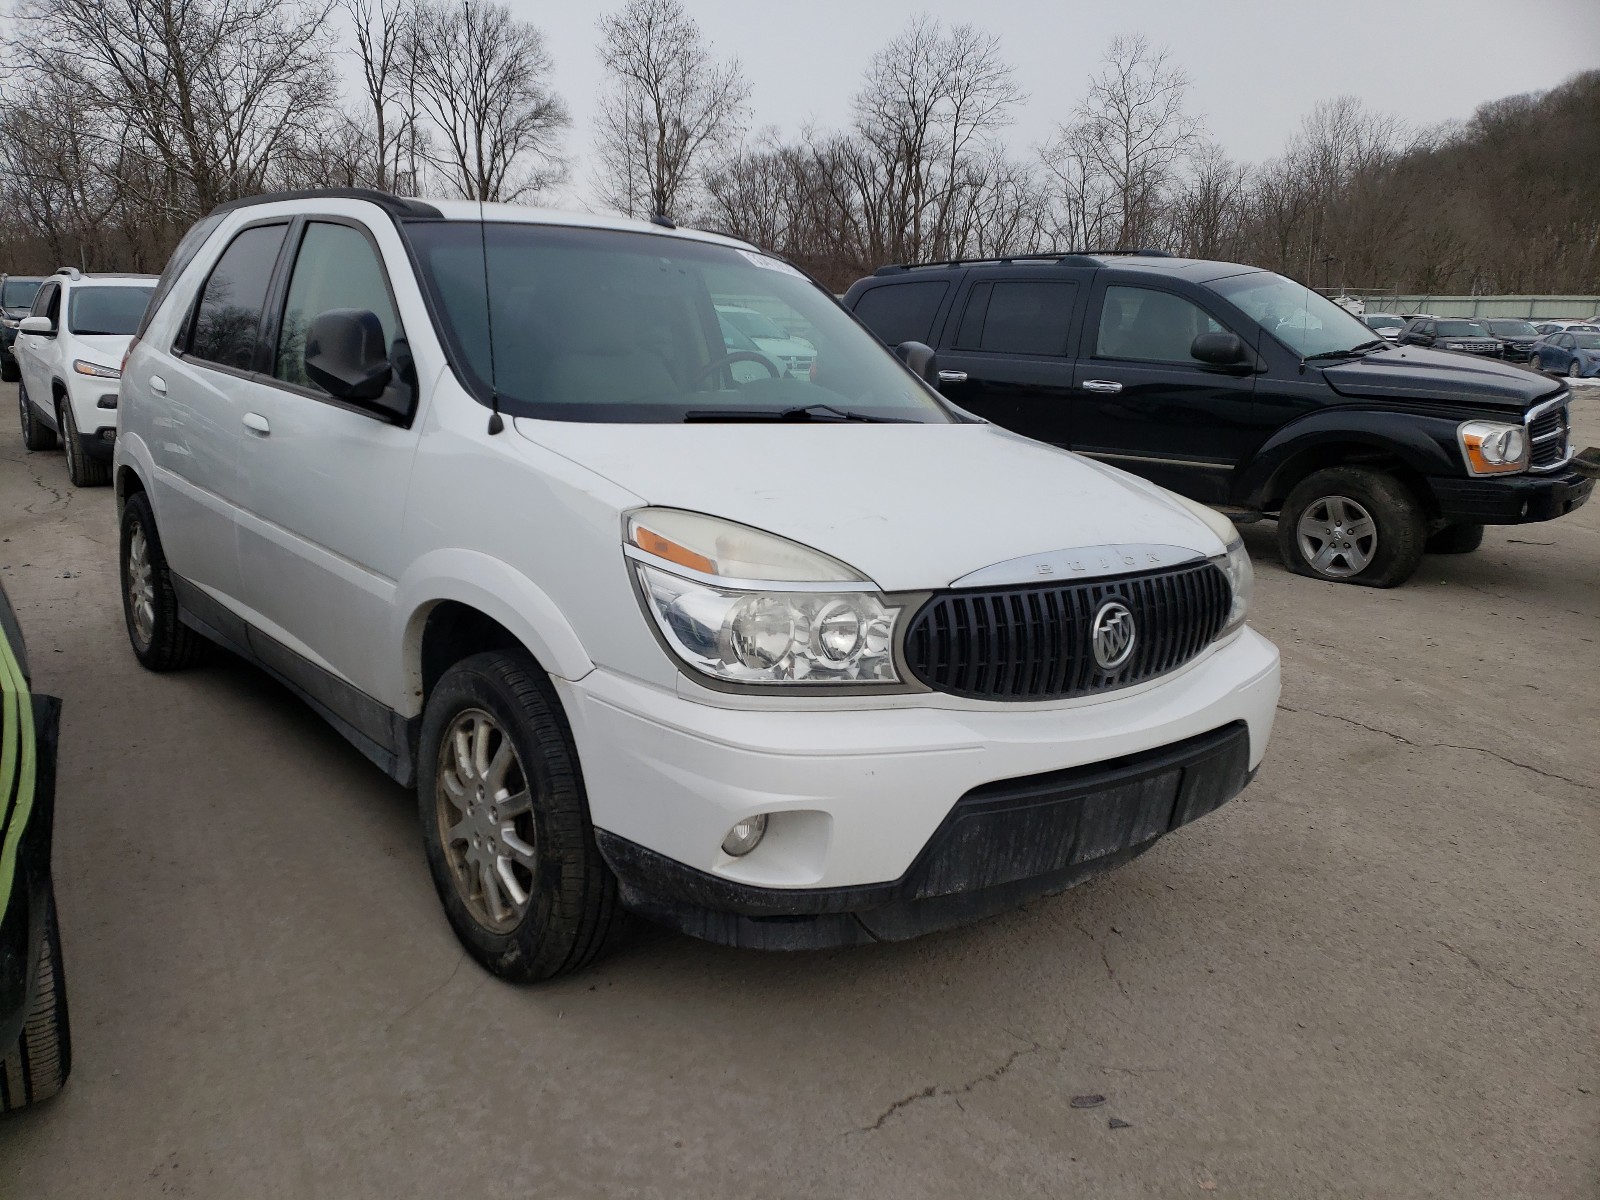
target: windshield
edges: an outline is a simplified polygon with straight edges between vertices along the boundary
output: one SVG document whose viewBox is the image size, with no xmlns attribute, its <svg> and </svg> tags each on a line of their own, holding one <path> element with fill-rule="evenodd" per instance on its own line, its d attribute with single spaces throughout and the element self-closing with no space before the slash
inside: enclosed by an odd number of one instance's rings
<svg viewBox="0 0 1600 1200">
<path fill-rule="evenodd" d="M 493 388 L 506 412 L 545 419 L 599 422 L 680 422 L 686 419 L 752 419 L 826 406 L 865 418 L 945 424 L 954 420 L 931 391 L 819 287 L 777 259 L 729 247 L 668 236 L 528 224 L 449 222 L 408 223 L 419 266 L 462 378 L 487 402 Z M 750 309 L 753 317 L 793 329 L 816 349 L 815 361 L 797 376 L 758 349 L 730 348 L 719 319 L 740 316 L 720 309 Z M 818 419 L 836 419 L 823 409 L 814 409 Z"/>
<path fill-rule="evenodd" d="M 1460 320 L 1439 320 L 1437 324 L 1436 333 L 1442 336 L 1456 336 L 1485 337 L 1489 336 L 1488 331 L 1481 325 L 1474 321 Z"/>
<path fill-rule="evenodd" d="M 111 287 L 79 286 L 72 290 L 69 303 L 68 327 L 72 333 L 86 336 L 103 335 L 133 336 L 153 291 L 154 287 Z"/>
<path fill-rule="evenodd" d="M 1251 273 L 1213 281 L 1204 286 L 1226 298 L 1301 357 L 1337 353 L 1374 342 L 1372 329 L 1340 306 L 1299 283 L 1269 272 Z"/>
<path fill-rule="evenodd" d="M 1600 349 L 1600 333 L 1580 333 L 1572 334 L 1576 348 L 1585 349 Z"/>
<path fill-rule="evenodd" d="M 14 279 L 7 279 L 0 291 L 0 307 L 11 309 L 31 308 L 35 296 L 42 284 L 42 280 Z"/>
<path fill-rule="evenodd" d="M 1404 322 L 1399 317 L 1386 314 L 1368 314 L 1364 319 L 1367 324 L 1374 328 L 1397 328 L 1403 326 Z"/>
<path fill-rule="evenodd" d="M 1486 322 L 1490 330 L 1496 335 L 1507 337 L 1538 337 L 1538 332 L 1530 322 L 1524 320 L 1510 319 L 1491 319 Z"/>
</svg>

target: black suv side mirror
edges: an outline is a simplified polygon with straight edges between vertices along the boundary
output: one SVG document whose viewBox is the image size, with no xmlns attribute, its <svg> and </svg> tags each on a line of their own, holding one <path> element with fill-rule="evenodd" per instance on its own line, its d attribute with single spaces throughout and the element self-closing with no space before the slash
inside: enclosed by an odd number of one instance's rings
<svg viewBox="0 0 1600 1200">
<path fill-rule="evenodd" d="M 307 376 L 332 396 L 356 402 L 371 402 L 382 396 L 395 373 L 387 355 L 382 325 L 375 314 L 366 310 L 336 309 L 322 313 L 312 320 L 306 334 L 304 360 Z"/>
<path fill-rule="evenodd" d="M 936 352 L 926 344 L 916 341 L 905 341 L 894 347 L 894 353 L 917 375 L 932 386 L 937 387 L 938 381 L 938 369 Z"/>
<path fill-rule="evenodd" d="M 1241 339 L 1235 334 L 1224 332 L 1207 332 L 1196 336 L 1191 345 L 1191 357 L 1203 363 L 1218 366 L 1238 366 L 1248 362 L 1248 353 Z"/>
</svg>

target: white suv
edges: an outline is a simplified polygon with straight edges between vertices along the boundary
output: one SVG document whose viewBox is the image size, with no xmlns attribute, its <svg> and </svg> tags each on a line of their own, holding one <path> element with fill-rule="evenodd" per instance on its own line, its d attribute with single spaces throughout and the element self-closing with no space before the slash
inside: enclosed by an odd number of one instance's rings
<svg viewBox="0 0 1600 1200">
<path fill-rule="evenodd" d="M 40 285 L 29 316 L 21 319 L 13 349 L 20 371 L 19 408 L 24 445 L 29 451 L 52 450 L 61 438 L 71 481 L 76 486 L 104 485 L 110 481 L 113 448 L 117 433 L 118 384 L 122 359 L 158 280 L 151 275 L 84 274 L 74 268 L 63 268 Z"/>
<path fill-rule="evenodd" d="M 1229 522 L 1134 477 L 1014 435 L 955 410 L 824 292 L 790 265 L 723 237 L 610 218 L 336 191 L 240 201 L 202 220 L 174 254 L 126 367 L 116 461 L 126 622 L 136 656 L 156 671 L 193 663 L 206 639 L 227 645 L 291 687 L 394 779 L 416 787 L 428 864 L 451 925 L 481 964 L 514 981 L 544 978 L 587 963 L 615 937 L 627 909 L 724 944 L 791 949 L 910 937 L 1057 891 L 1132 856 L 1241 791 L 1264 755 L 1280 686 L 1277 650 L 1244 624 L 1252 573 Z M 716 308 L 750 302 L 807 332 L 818 356 L 811 379 L 788 377 L 763 353 L 725 349 Z M 899 353 L 929 373 L 932 352 L 910 343 Z"/>
</svg>

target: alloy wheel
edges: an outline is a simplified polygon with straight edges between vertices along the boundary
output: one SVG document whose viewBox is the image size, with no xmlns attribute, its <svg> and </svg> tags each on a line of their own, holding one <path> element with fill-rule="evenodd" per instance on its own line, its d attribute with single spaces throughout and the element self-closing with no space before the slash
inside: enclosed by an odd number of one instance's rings
<svg viewBox="0 0 1600 1200">
<path fill-rule="evenodd" d="M 1575 357 L 1569 364 L 1567 373 L 1569 377 L 1575 379 L 1581 377 L 1581 366 Z"/>
<path fill-rule="evenodd" d="M 1348 578 L 1359 574 L 1370 565 L 1377 550 L 1378 534 L 1376 522 L 1364 506 L 1346 496 L 1326 496 L 1314 501 L 1304 509 L 1297 525 L 1297 541 L 1302 555 L 1312 569 L 1329 578 Z"/>
<path fill-rule="evenodd" d="M 537 868 L 531 785 L 509 737 L 494 716 L 479 708 L 463 710 L 452 721 L 440 742 L 436 792 L 436 815 L 447 865 L 459 896 L 476 922 L 491 932 L 504 933 L 514 929 L 526 914 L 534 892 Z"/>
<path fill-rule="evenodd" d="M 155 589 L 149 542 L 142 525 L 136 525 L 129 536 L 126 570 L 128 601 L 135 634 L 142 646 L 149 646 L 153 638 L 155 626 Z"/>
</svg>

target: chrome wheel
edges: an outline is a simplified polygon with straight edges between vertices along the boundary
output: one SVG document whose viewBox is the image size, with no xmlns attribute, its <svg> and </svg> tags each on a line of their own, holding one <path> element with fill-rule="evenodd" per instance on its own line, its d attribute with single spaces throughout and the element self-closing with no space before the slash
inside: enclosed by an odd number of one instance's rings
<svg viewBox="0 0 1600 1200">
<path fill-rule="evenodd" d="M 1329 496 L 1317 499 L 1304 509 L 1297 526 L 1297 541 L 1302 555 L 1312 569 L 1330 578 L 1348 578 L 1359 574 L 1370 565 L 1376 552 L 1378 537 L 1376 522 L 1364 507 L 1346 496 Z"/>
<path fill-rule="evenodd" d="M 527 911 L 534 889 L 537 870 L 531 789 L 512 742 L 492 715 L 475 707 L 457 714 L 440 742 L 436 794 L 436 815 L 447 864 L 459 896 L 477 922 L 491 932 L 504 933 L 516 927 Z"/>
<path fill-rule="evenodd" d="M 148 646 L 153 638 L 155 626 L 155 589 L 149 542 L 143 526 L 134 527 L 129 537 L 126 567 L 126 587 L 134 632 L 141 646 Z"/>
</svg>

